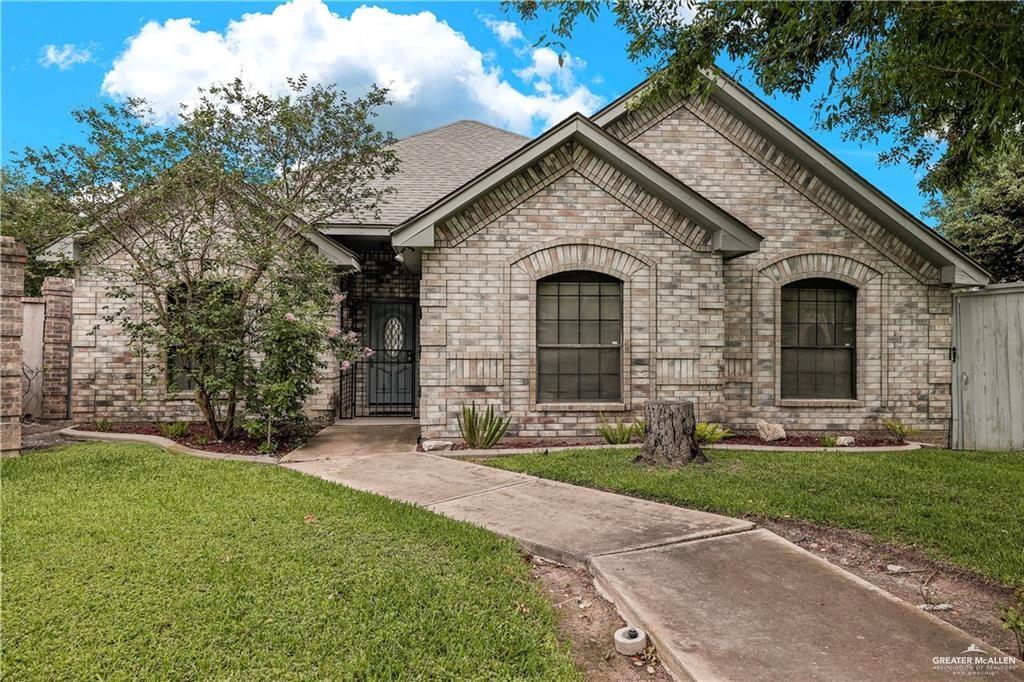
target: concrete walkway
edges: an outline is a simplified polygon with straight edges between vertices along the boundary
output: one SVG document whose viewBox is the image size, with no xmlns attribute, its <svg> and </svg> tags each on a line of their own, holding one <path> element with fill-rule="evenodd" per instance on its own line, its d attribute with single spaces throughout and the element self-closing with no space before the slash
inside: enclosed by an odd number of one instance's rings
<svg viewBox="0 0 1024 682">
<path fill-rule="evenodd" d="M 597 584 L 630 623 L 648 630 L 666 667 L 680 679 L 719 680 L 932 680 L 958 677 L 933 659 L 966 655 L 976 667 L 984 656 L 965 652 L 972 644 L 995 656 L 1003 655 L 984 643 L 749 522 L 550 481 L 427 454 L 396 452 L 389 454 L 353 454 L 347 443 L 330 444 L 339 434 L 324 431 L 310 444 L 318 456 L 281 465 L 324 479 L 418 505 L 516 539 L 524 549 L 544 558 L 590 570 Z M 1024 667 L 997 666 L 985 679 L 1024 679 Z"/>
</svg>

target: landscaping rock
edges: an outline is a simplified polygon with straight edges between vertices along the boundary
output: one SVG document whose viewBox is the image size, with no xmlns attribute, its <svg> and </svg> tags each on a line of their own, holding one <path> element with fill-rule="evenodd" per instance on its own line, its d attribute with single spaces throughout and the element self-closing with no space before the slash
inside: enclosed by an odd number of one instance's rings
<svg viewBox="0 0 1024 682">
<path fill-rule="evenodd" d="M 920 605 L 920 608 L 925 611 L 933 612 L 944 611 L 949 611 L 953 609 L 953 605 L 946 603 L 941 603 L 939 604 L 926 604 Z"/>
<path fill-rule="evenodd" d="M 781 424 L 774 423 L 770 423 L 764 420 L 757 421 L 757 428 L 758 434 L 762 441 L 766 442 L 770 442 L 786 438 L 786 432 Z"/>
<path fill-rule="evenodd" d="M 886 571 L 890 573 L 899 573 L 905 571 L 904 567 L 900 565 L 894 564 L 887 564 L 886 567 Z"/>
<path fill-rule="evenodd" d="M 855 442 L 854 437 L 846 436 L 839 436 L 836 441 L 836 445 L 840 447 L 845 447 L 854 446 Z"/>
<path fill-rule="evenodd" d="M 423 450 L 428 452 L 433 451 L 439 451 L 452 449 L 453 441 L 443 440 L 426 440 L 421 443 Z"/>
</svg>

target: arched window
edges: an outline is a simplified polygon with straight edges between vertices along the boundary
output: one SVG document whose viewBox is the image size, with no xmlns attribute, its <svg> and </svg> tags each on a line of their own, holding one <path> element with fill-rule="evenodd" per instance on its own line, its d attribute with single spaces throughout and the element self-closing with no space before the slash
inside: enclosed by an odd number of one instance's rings
<svg viewBox="0 0 1024 682">
<path fill-rule="evenodd" d="M 832 399 L 855 399 L 856 335 L 856 288 L 836 280 L 815 278 L 797 281 L 782 287 L 781 354 L 781 398 Z"/>
<path fill-rule="evenodd" d="M 546 277 L 537 282 L 537 324 L 538 400 L 542 402 L 563 401 L 595 402 L 602 401 L 615 402 L 621 400 L 622 285 L 621 281 L 610 276 L 588 271 L 570 271 Z"/>
</svg>

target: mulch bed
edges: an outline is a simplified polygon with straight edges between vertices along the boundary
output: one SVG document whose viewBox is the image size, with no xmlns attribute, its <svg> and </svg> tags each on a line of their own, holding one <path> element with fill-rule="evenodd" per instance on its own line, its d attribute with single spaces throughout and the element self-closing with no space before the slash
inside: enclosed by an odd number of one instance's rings
<svg viewBox="0 0 1024 682">
<path fill-rule="evenodd" d="M 188 433 L 182 437 L 169 439 L 180 444 L 197 449 L 221 453 L 244 455 L 267 455 L 258 448 L 263 443 L 263 439 L 253 439 L 242 433 L 229 441 L 218 441 L 213 438 L 209 429 L 204 423 L 190 423 Z M 136 423 L 116 423 L 109 431 L 119 433 L 127 433 L 168 437 L 161 433 L 158 424 L 149 422 L 140 422 Z M 277 442 L 277 450 L 271 456 L 280 457 L 302 444 L 302 440 Z M 87 430 L 96 430 L 95 424 L 83 424 L 80 428 Z"/>
<path fill-rule="evenodd" d="M 765 445 L 787 447 L 821 447 L 819 436 L 803 435 L 790 435 L 783 439 L 767 442 L 761 440 L 759 436 L 738 434 L 721 441 L 721 444 L 738 445 Z M 863 436 L 855 434 L 831 434 L 835 435 L 852 435 L 855 439 L 854 447 L 894 447 L 900 445 L 894 439 L 888 438 Z"/>
<path fill-rule="evenodd" d="M 598 437 L 580 438 L 513 438 L 500 440 L 492 449 L 517 449 L 540 450 L 548 448 L 576 446 L 590 446 L 606 444 L 603 438 Z M 450 450 L 465 450 L 470 449 L 466 442 L 454 442 Z M 641 440 L 634 438 L 630 443 L 641 444 Z M 418 445 L 417 450 L 422 451 L 422 447 Z"/>
<path fill-rule="evenodd" d="M 514 438 L 504 439 L 495 444 L 494 449 L 542 450 L 549 448 L 604 445 L 605 441 L 601 437 L 578 438 Z M 756 435 L 738 434 L 721 441 L 721 444 L 738 445 L 767 445 L 783 447 L 821 447 L 819 436 L 809 435 L 791 435 L 783 439 L 766 443 Z M 894 447 L 899 445 L 896 441 L 890 438 L 864 436 L 852 434 L 855 438 L 855 447 Z M 465 442 L 454 442 L 450 450 L 454 451 L 471 449 Z M 642 439 L 632 438 L 630 442 L 637 445 L 642 443 Z M 417 446 L 417 451 L 422 451 L 422 446 Z"/>
</svg>

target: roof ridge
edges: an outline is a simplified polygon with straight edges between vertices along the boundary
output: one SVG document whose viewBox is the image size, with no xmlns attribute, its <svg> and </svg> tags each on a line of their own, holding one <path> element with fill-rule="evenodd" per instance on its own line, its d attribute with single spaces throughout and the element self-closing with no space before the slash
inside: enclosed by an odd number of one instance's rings
<svg viewBox="0 0 1024 682">
<path fill-rule="evenodd" d="M 491 129 L 500 132 L 527 140 L 534 139 L 515 132 L 498 127 L 494 125 L 472 119 L 459 119 L 448 123 L 440 125 L 397 139 L 396 142 L 403 142 L 421 136 L 436 132 L 463 123 L 470 123 L 483 126 Z"/>
</svg>

